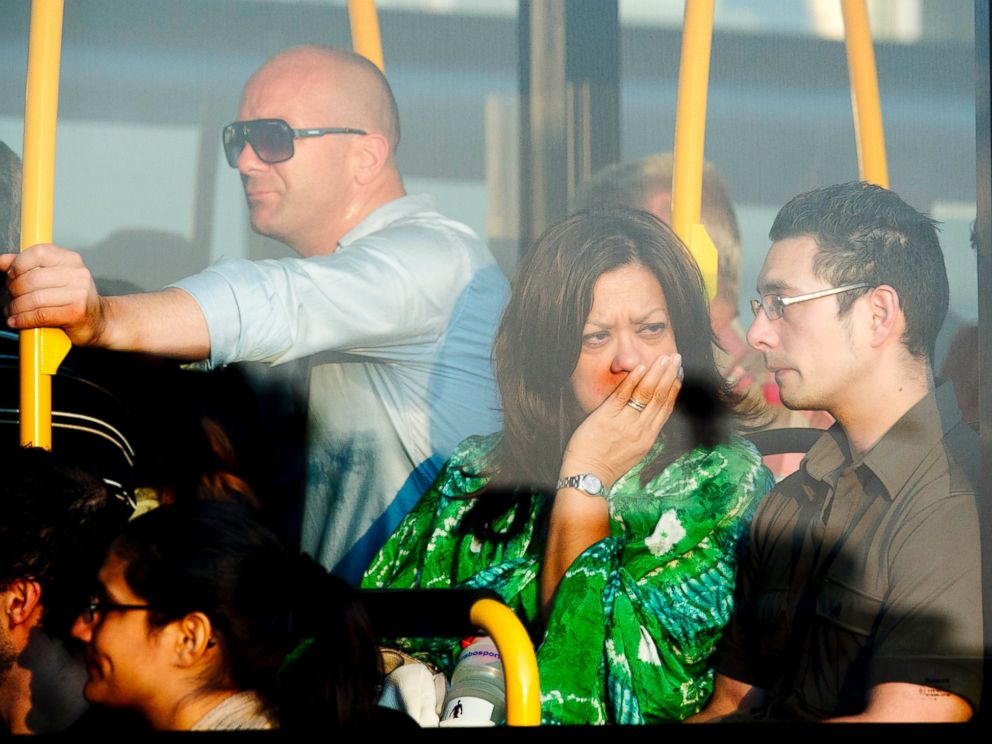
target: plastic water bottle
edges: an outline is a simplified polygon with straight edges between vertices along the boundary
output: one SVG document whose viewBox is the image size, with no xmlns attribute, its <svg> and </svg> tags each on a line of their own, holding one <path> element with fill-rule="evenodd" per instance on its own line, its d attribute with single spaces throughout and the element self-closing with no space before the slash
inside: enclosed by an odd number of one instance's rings
<svg viewBox="0 0 992 744">
<path fill-rule="evenodd" d="M 463 648 L 453 673 L 450 688 L 444 699 L 440 727 L 473 726 L 481 727 L 497 725 L 505 720 L 505 683 L 500 655 L 493 641 L 487 636 L 464 639 Z"/>
</svg>

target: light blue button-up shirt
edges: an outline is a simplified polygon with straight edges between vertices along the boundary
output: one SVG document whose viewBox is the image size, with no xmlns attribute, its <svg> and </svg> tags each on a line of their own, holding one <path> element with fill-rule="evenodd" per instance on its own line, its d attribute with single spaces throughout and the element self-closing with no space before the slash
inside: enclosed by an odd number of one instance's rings
<svg viewBox="0 0 992 744">
<path fill-rule="evenodd" d="M 490 358 L 492 341 L 508 293 L 507 282 L 485 245 L 468 227 L 437 214 L 431 196 L 406 196 L 379 208 L 342 238 L 336 251 L 328 255 L 258 261 L 223 259 L 205 271 L 175 284 L 197 299 L 211 334 L 210 366 L 239 361 L 265 361 L 273 364 L 310 357 L 308 465 L 302 536 L 303 549 L 342 577 L 356 581 L 386 538 L 430 484 L 455 445 L 467 435 L 499 430 L 500 417 Z"/>
</svg>

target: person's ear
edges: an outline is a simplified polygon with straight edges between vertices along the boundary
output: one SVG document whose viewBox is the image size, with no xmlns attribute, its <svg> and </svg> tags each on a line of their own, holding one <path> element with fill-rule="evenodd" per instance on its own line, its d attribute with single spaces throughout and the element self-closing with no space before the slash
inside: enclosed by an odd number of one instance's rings
<svg viewBox="0 0 992 744">
<path fill-rule="evenodd" d="M 355 153 L 357 160 L 356 172 L 355 177 L 359 184 L 366 185 L 373 182 L 387 164 L 390 154 L 390 147 L 387 139 L 384 135 L 377 133 L 370 133 L 359 137 Z"/>
<path fill-rule="evenodd" d="M 209 618 L 203 612 L 191 612 L 173 623 L 172 638 L 174 644 L 176 664 L 181 667 L 191 667 L 206 660 L 218 651 L 218 647 Z"/>
<path fill-rule="evenodd" d="M 32 579 L 15 579 L 9 583 L 7 587 L 0 596 L 2 603 L 0 609 L 8 628 L 13 629 L 27 624 L 27 630 L 39 621 L 42 609 L 41 602 L 42 591 L 39 582 Z"/>
<path fill-rule="evenodd" d="M 882 284 L 869 291 L 867 298 L 871 316 L 870 339 L 872 347 L 882 346 L 895 336 L 900 341 L 904 327 L 904 319 L 898 294 L 894 288 L 886 284 Z"/>
</svg>

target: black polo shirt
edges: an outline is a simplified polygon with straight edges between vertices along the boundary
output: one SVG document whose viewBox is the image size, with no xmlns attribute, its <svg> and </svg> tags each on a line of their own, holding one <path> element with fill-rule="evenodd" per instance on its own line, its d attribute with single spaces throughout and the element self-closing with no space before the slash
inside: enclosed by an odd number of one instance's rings
<svg viewBox="0 0 992 744">
<path fill-rule="evenodd" d="M 797 473 L 783 481 L 761 502 L 752 524 L 746 558 L 741 564 L 735 612 L 717 656 L 716 670 L 726 676 L 767 690 L 766 706 L 758 716 L 773 719 L 815 719 L 860 713 L 865 708 L 870 687 L 884 682 L 904 682 L 942 689 L 964 697 L 976 710 L 980 693 L 983 644 L 980 537 L 975 492 L 980 461 L 978 436 L 961 419 L 951 384 L 941 384 L 903 416 L 858 462 L 851 462 L 849 444 L 837 424 L 814 444 Z"/>
</svg>

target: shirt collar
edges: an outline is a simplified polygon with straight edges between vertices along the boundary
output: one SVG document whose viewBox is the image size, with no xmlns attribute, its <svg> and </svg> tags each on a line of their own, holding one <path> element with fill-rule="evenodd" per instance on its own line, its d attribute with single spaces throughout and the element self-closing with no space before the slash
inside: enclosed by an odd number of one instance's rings
<svg viewBox="0 0 992 744">
<path fill-rule="evenodd" d="M 343 236 L 339 241 L 338 246 L 342 247 L 365 237 L 380 230 L 397 221 L 420 212 L 436 212 L 436 204 L 434 198 L 428 194 L 417 194 L 404 196 L 389 202 L 376 209 Z"/>
<path fill-rule="evenodd" d="M 808 475 L 817 480 L 825 480 L 828 475 L 843 466 L 847 460 L 849 449 L 846 437 L 842 429 L 838 423 L 834 423 L 812 446 L 803 461 L 803 467 Z"/>
<path fill-rule="evenodd" d="M 893 498 L 905 485 L 912 476 L 916 468 L 955 425 L 962 421 L 951 383 L 942 381 L 903 415 L 862 458 L 859 464 L 869 468 L 884 486 L 889 498 Z M 839 424 L 835 424 L 811 447 L 804 464 L 807 474 L 818 480 L 826 480 L 828 475 L 850 463 L 850 446 Z"/>
</svg>

